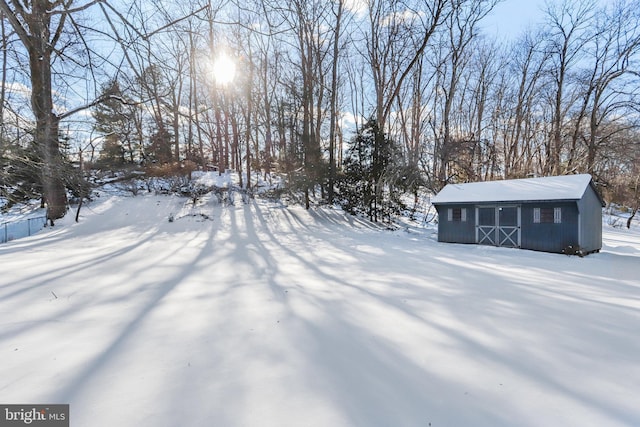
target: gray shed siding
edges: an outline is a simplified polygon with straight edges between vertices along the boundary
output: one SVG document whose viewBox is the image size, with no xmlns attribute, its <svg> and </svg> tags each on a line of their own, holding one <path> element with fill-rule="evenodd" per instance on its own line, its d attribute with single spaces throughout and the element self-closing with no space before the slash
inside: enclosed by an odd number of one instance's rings
<svg viewBox="0 0 640 427">
<path fill-rule="evenodd" d="M 570 245 L 578 245 L 579 239 L 579 214 L 576 202 L 532 202 L 521 204 L 521 248 L 556 253 L 561 253 L 564 248 Z M 561 208 L 561 223 L 534 223 L 534 208 Z"/>
<path fill-rule="evenodd" d="M 475 236 L 475 205 L 457 204 L 435 206 L 438 213 L 438 241 L 450 243 L 476 243 Z M 466 209 L 466 221 L 454 222 L 456 221 L 448 221 L 448 208 L 454 209 L 458 208 L 462 209 Z"/>
<path fill-rule="evenodd" d="M 602 246 L 602 203 L 600 199 L 593 188 L 590 185 L 586 190 L 584 196 L 578 201 L 577 206 L 580 213 L 580 225 L 579 236 L 580 246 L 584 252 L 590 252 L 599 251 Z"/>
<path fill-rule="evenodd" d="M 602 245 L 602 208 L 605 204 L 599 195 L 589 174 L 455 184 L 448 184 L 431 200 L 439 213 L 438 238 L 439 242 L 470 243 L 512 247 L 557 253 L 561 253 L 571 245 L 585 254 L 600 250 Z M 460 221 L 460 211 L 456 211 L 453 217 L 449 216 L 450 209 L 466 209 L 466 221 Z"/>
<path fill-rule="evenodd" d="M 578 245 L 580 236 L 579 229 L 580 220 L 576 202 L 561 202 L 521 202 L 516 205 L 520 207 L 520 248 L 548 252 L 561 253 L 564 248 L 570 245 Z M 436 206 L 439 215 L 438 228 L 438 241 L 450 243 L 476 243 L 476 207 L 485 207 L 516 206 L 514 203 L 477 203 L 473 204 L 445 204 Z M 561 223 L 534 223 L 534 208 L 561 208 Z M 448 208 L 454 209 L 459 208 L 467 209 L 467 222 L 448 221 Z"/>
</svg>

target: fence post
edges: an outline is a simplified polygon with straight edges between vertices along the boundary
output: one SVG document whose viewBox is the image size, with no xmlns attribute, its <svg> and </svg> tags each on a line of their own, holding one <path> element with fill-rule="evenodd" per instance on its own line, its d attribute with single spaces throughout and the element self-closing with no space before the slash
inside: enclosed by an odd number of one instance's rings
<svg viewBox="0 0 640 427">
<path fill-rule="evenodd" d="M 24 235 L 24 229 L 20 227 L 16 228 L 15 235 L 11 236 L 16 239 L 33 235 L 43 229 L 46 225 L 46 216 L 31 218 L 13 222 L 5 222 L 0 224 L 0 227 L 4 227 L 4 231 L 0 230 L 0 236 L 1 238 L 4 232 L 4 240 L 0 239 L 0 243 L 8 243 L 8 226 L 11 224 L 16 224 L 21 223 L 25 221 L 27 222 L 27 236 Z M 38 221 L 35 225 L 35 227 L 31 225 L 33 221 Z"/>
</svg>

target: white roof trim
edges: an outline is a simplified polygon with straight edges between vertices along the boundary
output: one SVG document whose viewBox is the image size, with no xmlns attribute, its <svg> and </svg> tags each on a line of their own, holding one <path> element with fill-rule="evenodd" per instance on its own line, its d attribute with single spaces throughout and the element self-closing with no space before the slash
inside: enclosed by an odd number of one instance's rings
<svg viewBox="0 0 640 427">
<path fill-rule="evenodd" d="M 495 181 L 460 184 L 448 184 L 431 200 L 435 204 L 452 203 L 503 202 L 528 201 L 557 200 L 580 200 L 584 194 L 591 181 L 591 175 L 587 174 L 574 175 Z"/>
</svg>

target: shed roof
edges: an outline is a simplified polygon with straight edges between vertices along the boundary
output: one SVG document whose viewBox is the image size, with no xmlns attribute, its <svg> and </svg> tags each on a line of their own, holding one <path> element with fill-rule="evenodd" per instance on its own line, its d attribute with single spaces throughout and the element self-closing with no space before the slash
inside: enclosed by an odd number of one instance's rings
<svg viewBox="0 0 640 427">
<path fill-rule="evenodd" d="M 434 204 L 457 203 L 506 202 L 541 201 L 570 200 L 578 200 L 582 198 L 586 190 L 592 183 L 591 175 L 587 174 L 573 175 L 520 179 L 457 184 L 448 184 L 431 200 Z"/>
</svg>

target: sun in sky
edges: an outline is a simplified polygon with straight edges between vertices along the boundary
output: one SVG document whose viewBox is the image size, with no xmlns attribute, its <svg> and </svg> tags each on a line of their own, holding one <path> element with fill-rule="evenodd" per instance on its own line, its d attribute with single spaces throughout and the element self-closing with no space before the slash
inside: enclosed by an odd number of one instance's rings
<svg viewBox="0 0 640 427">
<path fill-rule="evenodd" d="M 213 71 L 213 76 L 216 82 L 223 85 L 228 84 L 234 80 L 236 69 L 236 64 L 234 60 L 230 56 L 225 53 L 221 53 L 214 59 L 212 73 Z"/>
</svg>

